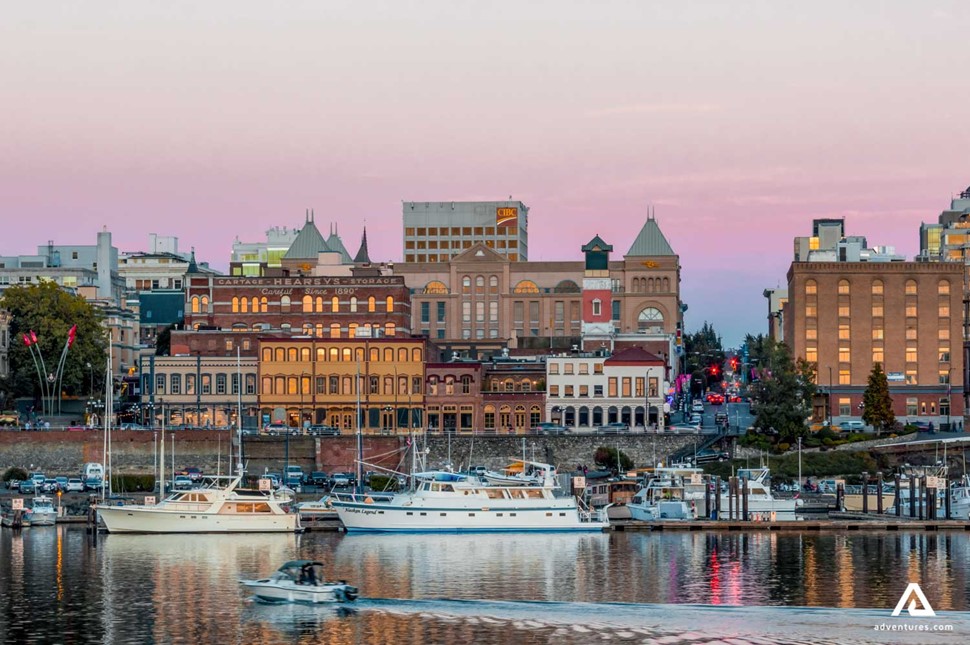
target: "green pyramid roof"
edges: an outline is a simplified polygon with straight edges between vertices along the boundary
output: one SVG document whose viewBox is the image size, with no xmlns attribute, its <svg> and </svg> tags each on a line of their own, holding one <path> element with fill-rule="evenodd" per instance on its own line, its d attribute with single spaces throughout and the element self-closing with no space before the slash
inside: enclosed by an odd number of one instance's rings
<svg viewBox="0 0 970 645">
<path fill-rule="evenodd" d="M 331 251 L 340 253 L 342 259 L 342 263 L 349 264 L 353 262 L 353 260 L 336 231 L 335 226 L 331 231 L 330 236 L 326 239 L 326 244 Z"/>
<path fill-rule="evenodd" d="M 649 217 L 646 221 L 631 247 L 626 256 L 642 257 L 661 256 L 669 256 L 676 255 L 669 243 L 661 231 L 656 221 L 653 217 Z"/>
<path fill-rule="evenodd" d="M 312 214 L 308 214 L 305 225 L 297 236 L 284 256 L 284 259 L 316 259 L 319 253 L 331 251 L 321 234 L 314 224 Z"/>
</svg>

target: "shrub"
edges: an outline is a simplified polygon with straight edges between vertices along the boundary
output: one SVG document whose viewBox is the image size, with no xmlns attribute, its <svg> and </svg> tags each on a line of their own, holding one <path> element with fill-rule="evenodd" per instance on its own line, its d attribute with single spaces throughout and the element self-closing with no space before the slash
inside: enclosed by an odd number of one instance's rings
<svg viewBox="0 0 970 645">
<path fill-rule="evenodd" d="M 154 475 L 129 474 L 113 474 L 111 477 L 111 489 L 115 492 L 121 493 L 128 492 L 146 492 L 154 490 L 155 486 L 155 479 Z"/>
<path fill-rule="evenodd" d="M 781 443 L 779 443 L 777 447 L 778 451 L 782 453 L 787 452 L 790 448 L 791 447 L 789 443 L 785 442 Z"/>
<path fill-rule="evenodd" d="M 9 467 L 4 473 L 2 477 L 2 481 L 7 482 L 14 480 L 22 481 L 27 479 L 28 475 L 27 471 L 25 469 L 18 467 Z"/>
<path fill-rule="evenodd" d="M 386 491 L 389 492 L 397 491 L 399 483 L 396 477 L 385 475 L 375 474 L 370 476 L 370 487 L 373 491 L 382 492 Z"/>
<path fill-rule="evenodd" d="M 625 453 L 615 448 L 602 446 L 597 448 L 594 454 L 594 460 L 597 466 L 605 470 L 616 471 L 618 462 L 620 470 L 625 471 L 633 468 L 633 460 Z"/>
</svg>

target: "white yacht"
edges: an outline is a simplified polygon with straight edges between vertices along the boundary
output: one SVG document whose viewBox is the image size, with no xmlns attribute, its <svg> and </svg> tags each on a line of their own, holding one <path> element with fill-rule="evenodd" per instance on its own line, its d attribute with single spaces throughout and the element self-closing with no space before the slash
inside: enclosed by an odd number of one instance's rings
<svg viewBox="0 0 970 645">
<path fill-rule="evenodd" d="M 965 474 L 960 480 L 953 482 L 950 488 L 951 508 L 951 518 L 958 519 L 970 520 L 970 475 Z"/>
<path fill-rule="evenodd" d="M 668 467 L 661 466 L 654 469 L 644 487 L 639 490 L 627 505 L 632 519 L 644 521 L 671 520 L 692 520 L 697 518 L 699 511 L 698 506 L 703 504 L 706 483 L 702 479 L 703 469 L 685 465 L 676 465 Z"/>
<path fill-rule="evenodd" d="M 358 597 L 358 589 L 348 584 L 344 580 L 329 582 L 322 578 L 322 563 L 305 560 L 288 561 L 268 578 L 253 580 L 241 580 L 240 582 L 252 591 L 257 598 L 266 602 L 290 602 L 316 604 L 323 603 L 352 602 Z"/>
<path fill-rule="evenodd" d="M 776 499 L 770 490 L 770 472 L 769 468 L 762 468 L 738 469 L 737 476 L 741 479 L 747 480 L 747 508 L 750 519 L 763 521 L 786 520 L 796 520 L 795 511 L 800 507 L 805 503 L 800 499 Z M 729 512 L 729 493 L 721 492 L 721 514 L 726 520 Z M 742 507 L 735 509 L 736 518 L 740 519 Z M 740 493 L 737 499 L 738 504 L 743 504 Z M 703 501 L 703 492 L 700 497 Z"/>
<path fill-rule="evenodd" d="M 140 506 L 136 505 L 116 506 L 97 504 L 97 512 L 110 533 L 228 533 L 251 532 L 299 532 L 303 530 L 297 513 L 290 513 L 287 504 L 293 500 L 289 494 L 268 490 L 239 489 L 241 476 L 211 476 L 204 478 L 196 488 L 176 492 L 157 504 Z"/>
<path fill-rule="evenodd" d="M 30 526 L 53 526 L 56 520 L 57 512 L 50 497 L 41 495 L 34 498 L 31 507 L 28 511 L 27 516 Z"/>
<path fill-rule="evenodd" d="M 334 495 L 331 502 L 347 531 L 376 532 L 551 531 L 601 531 L 609 526 L 606 507 L 594 512 L 582 507 L 575 497 L 557 497 L 551 484 L 527 486 L 494 486 L 481 483 L 477 478 L 449 472 L 433 471 L 414 474 L 415 490 L 395 494 L 387 500 L 362 494 Z"/>
</svg>

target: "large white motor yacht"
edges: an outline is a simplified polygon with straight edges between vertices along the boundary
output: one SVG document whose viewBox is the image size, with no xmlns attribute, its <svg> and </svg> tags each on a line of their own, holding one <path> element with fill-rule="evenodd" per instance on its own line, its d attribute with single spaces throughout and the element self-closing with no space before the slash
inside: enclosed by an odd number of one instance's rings
<svg viewBox="0 0 970 645">
<path fill-rule="evenodd" d="M 97 512 L 110 533 L 224 533 L 253 532 L 302 532 L 298 514 L 289 512 L 287 504 L 293 500 L 289 493 L 270 490 L 255 490 L 238 488 L 241 478 L 237 476 L 205 477 L 197 487 L 190 490 L 176 492 L 157 504 L 140 506 L 136 505 L 118 506 L 97 504 Z"/>
<path fill-rule="evenodd" d="M 610 525 L 605 508 L 594 512 L 582 507 L 575 497 L 556 497 L 553 485 L 513 486 L 490 486 L 466 475 L 440 471 L 414 474 L 415 490 L 395 494 L 389 499 L 381 499 L 363 494 L 335 495 L 330 502 L 348 531 L 381 532 L 549 531 L 601 531 Z"/>
</svg>

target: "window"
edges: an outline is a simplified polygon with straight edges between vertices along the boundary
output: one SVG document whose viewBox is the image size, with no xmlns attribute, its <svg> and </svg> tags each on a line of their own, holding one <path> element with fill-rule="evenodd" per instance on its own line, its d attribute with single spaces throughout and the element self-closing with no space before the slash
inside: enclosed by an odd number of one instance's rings
<svg viewBox="0 0 970 645">
<path fill-rule="evenodd" d="M 240 302 L 238 297 L 233 297 L 231 303 L 232 312 L 237 314 L 240 310 Z"/>
<path fill-rule="evenodd" d="M 524 280 L 517 283 L 513 290 L 513 293 L 539 293 L 538 287 L 533 281 L 529 280 Z"/>
<path fill-rule="evenodd" d="M 592 315 L 598 317 L 601 315 L 601 309 L 602 305 L 601 300 L 595 298 L 592 302 Z"/>
<path fill-rule="evenodd" d="M 810 340 L 814 341 L 817 340 L 817 329 L 813 328 L 809 328 L 811 329 L 807 329 L 805 334 L 806 340 Z"/>
<path fill-rule="evenodd" d="M 850 309 L 848 304 L 840 304 L 838 307 L 838 315 L 841 317 L 850 317 Z"/>
<path fill-rule="evenodd" d="M 376 310 L 376 299 L 373 295 L 368 298 L 368 312 L 375 312 Z"/>
<path fill-rule="evenodd" d="M 247 374 L 245 378 L 246 388 L 246 395 L 256 395 L 256 374 Z"/>
<path fill-rule="evenodd" d="M 839 323 L 839 329 L 838 336 L 839 340 L 850 340 L 850 328 L 848 323 Z"/>
<path fill-rule="evenodd" d="M 211 379 L 211 375 L 207 374 L 202 374 L 202 381 L 201 394 L 206 395 L 211 394 L 211 386 L 212 388 Z"/>
<path fill-rule="evenodd" d="M 941 301 L 939 305 L 939 317 L 946 318 L 950 316 L 950 312 L 949 303 L 945 301 Z"/>
<path fill-rule="evenodd" d="M 436 303 L 437 307 L 437 322 L 441 323 L 445 322 L 446 317 L 445 313 L 446 309 L 446 304 L 447 303 L 443 302 Z"/>
<path fill-rule="evenodd" d="M 907 369 L 905 373 L 905 380 L 906 384 L 911 385 L 918 385 L 917 373 L 915 369 Z"/>
<path fill-rule="evenodd" d="M 594 385 L 594 396 L 597 397 L 602 397 L 603 395 L 603 386 L 601 385 Z"/>
<path fill-rule="evenodd" d="M 558 397 L 559 395 L 559 385 L 557 384 L 553 384 L 549 386 L 549 395 L 552 397 Z"/>
<path fill-rule="evenodd" d="M 806 347 L 806 353 L 805 360 L 811 363 L 815 363 L 818 361 L 817 352 L 817 347 Z"/>
<path fill-rule="evenodd" d="M 216 394 L 221 395 L 225 395 L 227 382 L 225 374 L 220 373 L 216 375 Z"/>
<path fill-rule="evenodd" d="M 873 318 L 879 318 L 883 317 L 884 313 L 884 309 L 882 303 L 878 304 L 873 304 L 872 309 L 872 314 L 871 314 Z"/>
<path fill-rule="evenodd" d="M 838 401 L 839 409 L 839 416 L 851 416 L 851 398 L 840 397 Z"/>
<path fill-rule="evenodd" d="M 908 397 L 906 400 L 906 412 L 907 416 L 918 416 L 918 399 L 915 397 Z"/>
<path fill-rule="evenodd" d="M 917 348 L 915 347 L 907 347 L 905 351 L 905 359 L 907 363 L 916 363 L 918 359 Z"/>
<path fill-rule="evenodd" d="M 164 394 L 165 392 L 166 378 L 164 374 L 159 374 L 155 376 L 156 380 L 156 384 L 155 394 Z"/>
<path fill-rule="evenodd" d="M 635 380 L 635 396 L 639 398 L 644 397 L 645 390 L 644 385 L 644 377 L 636 377 Z"/>
<path fill-rule="evenodd" d="M 581 375 L 588 375 L 589 371 L 589 364 L 584 362 L 579 364 L 579 372 L 577 372 Z"/>
<path fill-rule="evenodd" d="M 580 385 L 579 388 L 579 396 L 582 397 L 588 397 L 589 395 L 589 389 L 588 385 Z"/>
<path fill-rule="evenodd" d="M 938 330 L 938 336 L 939 340 L 950 340 L 950 331 L 948 327 L 943 327 Z"/>
<path fill-rule="evenodd" d="M 351 296 L 349 307 L 350 312 L 357 312 L 358 310 L 358 301 L 356 297 L 356 296 L 352 297 Z"/>
<path fill-rule="evenodd" d="M 603 374 L 603 364 L 601 363 L 598 363 L 594 364 L 594 374 Z"/>
<path fill-rule="evenodd" d="M 181 374 L 171 374 L 171 394 L 181 394 Z"/>
<path fill-rule="evenodd" d="M 840 346 L 838 355 L 840 362 L 851 362 L 851 354 L 849 346 Z"/>
<path fill-rule="evenodd" d="M 907 280 L 905 284 L 905 295 L 917 295 L 917 284 L 915 280 Z"/>
<path fill-rule="evenodd" d="M 872 328 L 872 340 L 884 340 L 884 330 L 880 328 Z"/>
<path fill-rule="evenodd" d="M 430 302 L 420 302 L 421 320 L 422 323 L 426 323 L 430 322 Z"/>
<path fill-rule="evenodd" d="M 280 307 L 282 313 L 289 313 L 291 306 L 291 300 L 289 296 L 283 295 L 280 300 Z"/>
<path fill-rule="evenodd" d="M 549 365 L 549 374 L 554 375 L 558 375 L 559 373 L 559 363 L 555 362 L 550 362 Z"/>
<path fill-rule="evenodd" d="M 873 280 L 872 287 L 871 291 L 873 295 L 882 295 L 884 292 L 884 288 L 882 280 Z"/>
<path fill-rule="evenodd" d="M 917 317 L 917 305 L 914 303 L 908 303 L 905 308 L 905 315 L 908 317 Z"/>
<path fill-rule="evenodd" d="M 905 336 L 907 340 L 917 340 L 917 329 L 914 322 L 910 326 L 908 326 L 905 332 Z"/>
<path fill-rule="evenodd" d="M 617 377 L 609 377 L 608 382 L 608 396 L 612 398 L 617 397 L 618 388 Z"/>
<path fill-rule="evenodd" d="M 572 363 L 565 363 L 563 364 L 564 370 L 563 374 L 570 375 L 574 374 L 574 364 Z"/>
<path fill-rule="evenodd" d="M 839 369 L 839 385 L 851 385 L 851 371 L 848 369 Z"/>
<path fill-rule="evenodd" d="M 850 286 L 848 280 L 843 279 L 838 282 L 838 294 L 843 295 L 849 295 L 850 291 Z"/>
<path fill-rule="evenodd" d="M 950 295 L 950 283 L 945 280 L 941 280 L 938 285 L 938 295 Z"/>
<path fill-rule="evenodd" d="M 817 294 L 817 284 L 815 280 L 807 280 L 805 284 L 805 295 L 812 295 Z"/>
<path fill-rule="evenodd" d="M 879 347 L 875 347 L 872 351 L 872 363 L 879 363 L 883 364 L 885 361 L 884 356 L 884 352 L 883 348 Z"/>
<path fill-rule="evenodd" d="M 817 317 L 817 305 L 813 304 L 807 304 L 805 309 L 805 313 L 806 317 Z"/>
<path fill-rule="evenodd" d="M 185 394 L 196 394 L 196 374 L 186 374 L 185 377 Z"/>
<path fill-rule="evenodd" d="M 394 311 L 394 300 L 393 296 L 387 296 L 386 299 L 386 310 L 389 314 L 390 313 Z"/>
<path fill-rule="evenodd" d="M 574 397 L 574 386 L 572 385 L 565 385 L 565 391 L 564 396 L 567 397 Z"/>
<path fill-rule="evenodd" d="M 938 384 L 949 384 L 950 380 L 950 370 L 939 370 L 938 375 Z"/>
</svg>

